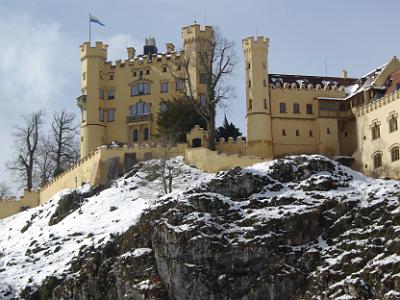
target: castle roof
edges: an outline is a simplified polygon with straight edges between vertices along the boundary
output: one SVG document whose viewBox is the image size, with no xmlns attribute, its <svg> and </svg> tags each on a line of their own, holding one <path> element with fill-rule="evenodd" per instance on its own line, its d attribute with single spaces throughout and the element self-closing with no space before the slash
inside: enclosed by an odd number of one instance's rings
<svg viewBox="0 0 400 300">
<path fill-rule="evenodd" d="M 315 86 L 318 85 L 325 86 L 326 84 L 330 85 L 343 86 L 347 87 L 353 85 L 357 83 L 358 79 L 354 78 L 333 77 L 317 76 L 302 75 L 282 74 L 269 74 L 269 82 L 272 84 L 279 82 L 283 85 L 285 83 L 291 84 L 296 83 L 297 85 L 306 84 L 306 85 L 311 84 Z"/>
</svg>

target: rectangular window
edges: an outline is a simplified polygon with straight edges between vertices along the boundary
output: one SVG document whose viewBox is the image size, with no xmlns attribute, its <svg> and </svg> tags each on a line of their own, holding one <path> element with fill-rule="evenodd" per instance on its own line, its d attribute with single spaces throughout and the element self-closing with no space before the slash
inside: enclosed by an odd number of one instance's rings
<svg viewBox="0 0 400 300">
<path fill-rule="evenodd" d="M 374 168 L 376 169 L 382 166 L 382 154 L 380 153 L 376 154 L 373 157 L 374 164 Z"/>
<path fill-rule="evenodd" d="M 280 103 L 280 113 L 286 113 L 286 103 Z"/>
<path fill-rule="evenodd" d="M 332 102 L 320 101 L 320 110 L 331 111 L 336 111 L 337 109 L 337 104 L 334 102 Z"/>
<path fill-rule="evenodd" d="M 293 113 L 296 114 L 300 114 L 300 105 L 298 103 L 294 103 L 293 106 Z"/>
<path fill-rule="evenodd" d="M 393 116 L 392 116 L 389 121 L 389 129 L 390 133 L 398 130 L 398 128 L 397 117 Z"/>
<path fill-rule="evenodd" d="M 300 136 L 299 130 L 296 130 L 296 136 Z"/>
<path fill-rule="evenodd" d="M 309 132 L 309 136 L 312 137 L 313 137 L 313 133 L 311 129 Z"/>
<path fill-rule="evenodd" d="M 400 148 L 397 146 L 391 149 L 391 156 L 392 162 L 397 161 L 400 159 Z"/>
<path fill-rule="evenodd" d="M 284 129 L 282 129 L 282 136 L 286 136 L 286 130 Z"/>
<path fill-rule="evenodd" d="M 253 102 L 252 99 L 249 99 L 249 105 L 248 109 L 251 110 L 252 110 L 253 106 Z"/>
<path fill-rule="evenodd" d="M 143 107 L 143 114 L 146 115 L 150 114 L 150 103 L 145 103 Z"/>
<path fill-rule="evenodd" d="M 161 86 L 160 87 L 161 93 L 167 93 L 168 91 L 168 82 L 161 82 Z"/>
<path fill-rule="evenodd" d="M 371 129 L 372 136 L 372 140 L 376 140 L 376 139 L 380 138 L 380 126 L 377 124 L 375 124 Z"/>
<path fill-rule="evenodd" d="M 204 107 L 205 107 L 207 103 L 206 99 L 206 95 L 204 94 L 200 94 L 200 105 Z"/>
<path fill-rule="evenodd" d="M 185 84 L 183 80 L 178 80 L 180 79 L 176 80 L 176 91 L 183 91 L 185 87 Z"/>
<path fill-rule="evenodd" d="M 104 122 L 104 110 L 100 108 L 99 111 L 99 120 L 103 122 Z"/>
<path fill-rule="evenodd" d="M 330 128 L 327 128 L 327 134 L 331 134 Z"/>
<path fill-rule="evenodd" d="M 115 120 L 115 109 L 109 109 L 107 112 L 107 118 L 108 116 L 107 121 L 110 122 L 111 122 Z"/>
<path fill-rule="evenodd" d="M 113 89 L 109 89 L 108 92 L 108 100 L 116 99 L 115 98 L 115 90 Z"/>
<path fill-rule="evenodd" d="M 100 88 L 99 91 L 99 97 L 100 99 L 104 99 L 105 94 L 104 89 Z"/>
<path fill-rule="evenodd" d="M 202 84 L 207 84 L 207 74 L 205 73 L 200 73 L 199 78 L 199 82 Z"/>
<path fill-rule="evenodd" d="M 307 104 L 306 106 L 307 114 L 313 114 L 313 108 L 312 104 Z"/>
<path fill-rule="evenodd" d="M 130 105 L 130 112 L 132 117 L 134 117 L 138 115 L 137 108 L 137 106 L 136 105 L 132 105 L 131 107 Z"/>
<path fill-rule="evenodd" d="M 264 109 L 267 109 L 268 108 L 267 104 L 267 100 L 265 99 L 263 99 L 264 103 Z"/>
</svg>

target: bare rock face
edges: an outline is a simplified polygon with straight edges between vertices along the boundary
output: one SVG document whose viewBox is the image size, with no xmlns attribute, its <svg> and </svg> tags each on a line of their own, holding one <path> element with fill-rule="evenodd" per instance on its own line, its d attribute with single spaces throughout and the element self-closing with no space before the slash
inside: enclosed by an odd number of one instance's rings
<svg viewBox="0 0 400 300">
<path fill-rule="evenodd" d="M 398 185 L 393 182 L 370 180 L 369 190 L 359 189 L 353 177 L 354 173 L 327 159 L 317 156 L 297 156 L 275 161 L 269 168 L 248 170 L 239 168 L 217 174 L 213 179 L 179 195 L 173 194 L 163 198 L 143 214 L 137 224 L 101 249 L 84 248 L 71 264 L 71 273 L 63 278 L 51 279 L 37 291 L 25 291 L 24 298 L 40 299 L 44 296 L 53 299 L 237 299 L 243 300 L 332 299 L 342 297 L 346 299 L 399 299 L 400 281 L 400 218 Z"/>
</svg>

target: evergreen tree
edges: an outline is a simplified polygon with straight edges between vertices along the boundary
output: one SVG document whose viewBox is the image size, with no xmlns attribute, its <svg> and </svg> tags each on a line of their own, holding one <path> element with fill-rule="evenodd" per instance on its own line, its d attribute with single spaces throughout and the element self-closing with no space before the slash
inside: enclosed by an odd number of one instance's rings
<svg viewBox="0 0 400 300">
<path fill-rule="evenodd" d="M 242 136 L 242 134 L 238 128 L 232 123 L 229 123 L 225 115 L 224 125 L 216 129 L 216 135 L 217 139 L 221 138 L 222 137 L 226 139 L 224 140 L 228 140 L 229 137 L 233 137 L 235 139 L 240 136 Z"/>
<path fill-rule="evenodd" d="M 175 142 L 186 142 L 186 133 L 190 131 L 196 124 L 203 128 L 206 128 L 206 124 L 204 120 L 195 109 L 191 103 L 183 99 L 177 99 L 173 101 L 165 101 L 161 103 L 161 109 L 158 115 L 157 124 L 160 132 L 160 136 L 175 136 Z"/>
</svg>

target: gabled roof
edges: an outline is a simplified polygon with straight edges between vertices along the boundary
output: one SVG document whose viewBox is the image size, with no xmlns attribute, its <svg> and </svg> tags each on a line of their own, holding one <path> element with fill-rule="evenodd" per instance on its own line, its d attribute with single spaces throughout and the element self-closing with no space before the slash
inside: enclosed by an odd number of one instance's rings
<svg viewBox="0 0 400 300">
<path fill-rule="evenodd" d="M 386 90 L 388 87 L 388 83 L 387 81 L 392 74 L 400 70 L 400 62 L 395 55 L 389 62 L 385 64 L 380 67 L 373 70 L 361 77 L 357 83 L 358 87 L 351 93 L 350 92 L 348 98 L 349 98 L 365 90 L 371 89 L 377 89 Z"/>
</svg>

